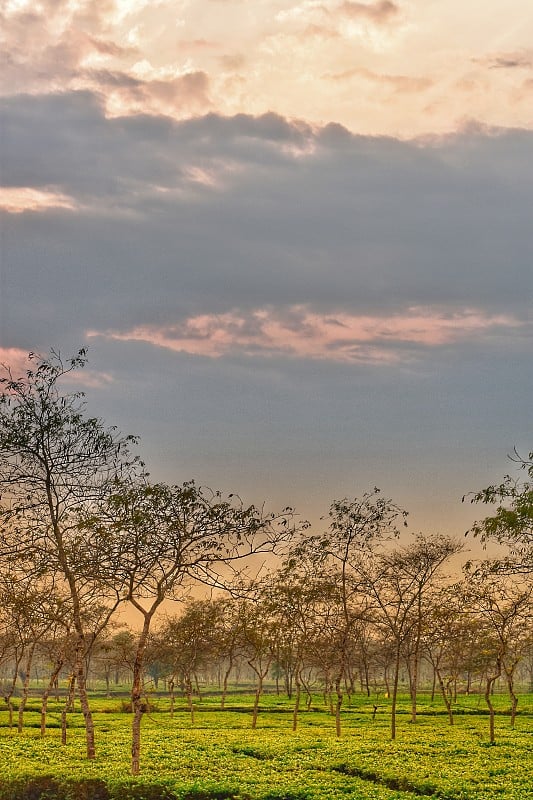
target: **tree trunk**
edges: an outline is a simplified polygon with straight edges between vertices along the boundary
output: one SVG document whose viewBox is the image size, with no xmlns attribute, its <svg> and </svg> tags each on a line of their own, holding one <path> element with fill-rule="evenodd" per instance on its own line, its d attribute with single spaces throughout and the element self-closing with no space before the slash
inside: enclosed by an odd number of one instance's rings
<svg viewBox="0 0 533 800">
<path fill-rule="evenodd" d="M 66 746 L 67 742 L 67 710 L 64 706 L 61 713 L 61 744 Z"/>
<path fill-rule="evenodd" d="M 422 591 L 420 587 L 417 598 L 417 612 L 414 650 L 412 660 L 412 669 L 410 673 L 411 705 L 411 722 L 416 724 L 417 718 L 417 696 L 419 675 L 420 657 L 420 645 L 422 633 Z"/>
<path fill-rule="evenodd" d="M 335 718 L 336 734 L 337 738 L 341 738 L 341 709 L 343 700 L 342 683 L 342 673 L 339 673 L 335 681 L 336 702 L 335 705 Z"/>
<path fill-rule="evenodd" d="M 20 665 L 22 658 L 23 650 L 15 650 L 15 662 L 14 666 L 13 677 L 6 695 L 4 697 L 6 703 L 8 707 L 9 717 L 9 729 L 13 729 L 13 718 L 14 712 L 12 700 L 13 694 L 14 694 Z"/>
<path fill-rule="evenodd" d="M 371 696 L 369 669 L 368 663 L 365 656 L 363 665 L 364 675 L 364 685 L 367 698 Z"/>
<path fill-rule="evenodd" d="M 417 696 L 418 680 L 419 660 L 418 653 L 415 653 L 410 674 L 410 683 L 411 705 L 411 723 L 417 723 Z"/>
<path fill-rule="evenodd" d="M 141 726 L 141 722 L 145 707 L 142 701 L 143 688 L 142 682 L 144 658 L 151 622 L 155 608 L 150 612 L 143 611 L 144 617 L 143 627 L 138 642 L 133 665 L 133 673 L 131 695 L 131 701 L 133 716 L 132 724 L 131 773 L 135 776 L 139 774 L 140 768 Z"/>
<path fill-rule="evenodd" d="M 169 692 L 170 698 L 170 716 L 173 717 L 175 709 L 175 680 L 173 675 L 169 680 L 168 685 Z"/>
<path fill-rule="evenodd" d="M 191 725 L 194 725 L 195 718 L 193 696 L 193 692 L 191 678 L 190 674 L 188 673 L 185 678 L 185 687 L 188 707 L 190 714 L 191 721 Z"/>
<path fill-rule="evenodd" d="M 514 727 L 517 713 L 518 701 L 518 697 L 516 694 L 514 687 L 514 678 L 513 669 L 505 670 L 508 689 L 511 701 L 511 727 Z"/>
<path fill-rule="evenodd" d="M 86 754 L 88 759 L 93 759 L 96 757 L 95 746 L 95 733 L 93 717 L 90 708 L 86 684 L 85 663 L 84 654 L 85 644 L 82 638 L 78 643 L 76 651 L 76 664 L 75 668 L 76 680 L 81 707 L 85 722 L 86 736 Z"/>
<path fill-rule="evenodd" d="M 484 694 L 485 700 L 489 709 L 489 741 L 491 745 L 495 745 L 495 710 L 491 698 L 495 683 L 501 674 L 501 664 L 498 660 L 497 665 L 497 671 L 494 675 L 486 676 L 485 690 Z"/>
<path fill-rule="evenodd" d="M 252 723 L 252 729 L 256 729 L 257 725 L 259 702 L 262 693 L 263 685 L 263 677 L 259 672 L 258 674 L 257 683 L 254 701 Z"/>
<path fill-rule="evenodd" d="M 306 707 L 307 711 L 309 711 L 311 707 L 312 703 L 312 694 L 309 686 L 307 682 L 300 676 L 301 683 L 303 687 L 306 694 Z"/>
<path fill-rule="evenodd" d="M 229 675 L 230 675 L 233 665 L 233 659 L 230 655 L 229 663 L 228 667 L 224 674 L 223 683 L 223 687 L 221 699 L 221 710 L 224 710 L 225 706 L 225 703 L 227 695 Z"/>
<path fill-rule="evenodd" d="M 436 690 L 437 677 L 436 673 L 436 669 L 433 664 L 432 688 L 431 689 L 431 702 L 434 702 Z"/>
<path fill-rule="evenodd" d="M 301 685 L 300 670 L 298 665 L 295 672 L 295 700 L 293 713 L 292 729 L 294 733 L 297 729 L 298 721 L 298 716 L 300 704 L 301 690 Z"/>
<path fill-rule="evenodd" d="M 135 704 L 132 700 L 133 716 L 132 727 L 131 768 L 132 775 L 139 775 L 140 769 L 141 728 L 141 722 L 144 711 L 143 705 L 140 697 L 135 699 Z"/>
<path fill-rule="evenodd" d="M 64 658 L 62 657 L 57 660 L 48 684 L 42 696 L 41 707 L 41 713 L 40 734 L 42 739 L 46 733 L 46 723 L 48 699 L 52 691 L 58 684 L 58 677 L 64 662 Z"/>
<path fill-rule="evenodd" d="M 259 706 L 259 701 L 263 691 L 264 679 L 268 673 L 268 671 L 272 662 L 272 657 L 267 659 L 267 663 L 263 666 L 261 665 L 261 661 L 259 661 L 259 666 L 254 665 L 253 661 L 249 660 L 248 663 L 250 667 L 255 673 L 257 677 L 257 682 L 253 708 L 252 725 L 252 729 L 255 729 L 257 725 L 258 712 Z"/>
<path fill-rule="evenodd" d="M 397 645 L 393 679 L 392 701 L 391 710 L 391 739 L 396 740 L 396 717 L 397 699 L 399 678 L 401 649 L 401 642 L 398 641 Z"/>
<path fill-rule="evenodd" d="M 449 724 L 452 725 L 454 724 L 454 720 L 452 710 L 452 704 L 451 699 L 449 694 L 449 690 L 450 686 L 446 687 L 445 683 L 439 670 L 436 667 L 434 670 L 434 681 L 436 677 L 437 678 L 445 706 L 447 710 Z"/>
<path fill-rule="evenodd" d="M 30 680 L 30 676 L 34 652 L 36 643 L 34 642 L 30 647 L 27 656 L 25 668 L 25 672 L 22 690 L 22 694 L 18 711 L 18 725 L 17 727 L 18 733 L 22 733 L 23 725 L 24 712 L 28 697 Z"/>
<path fill-rule="evenodd" d="M 74 703 L 76 680 L 76 676 L 74 672 L 69 676 L 68 690 L 65 701 L 65 708 L 67 712 L 73 711 L 74 707 Z"/>
</svg>

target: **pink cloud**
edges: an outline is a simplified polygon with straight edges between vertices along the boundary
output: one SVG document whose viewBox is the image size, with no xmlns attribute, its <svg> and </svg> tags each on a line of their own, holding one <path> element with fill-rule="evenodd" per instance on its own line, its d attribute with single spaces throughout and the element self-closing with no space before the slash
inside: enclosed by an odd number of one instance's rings
<svg viewBox="0 0 533 800">
<path fill-rule="evenodd" d="M 0 187 L 0 209 L 8 213 L 22 213 L 26 211 L 45 211 L 51 208 L 61 208 L 70 210 L 74 210 L 76 206 L 74 199 L 56 191 L 51 187 L 47 190 L 40 190 L 29 187 Z"/>
<path fill-rule="evenodd" d="M 342 81 L 349 80 L 353 78 L 362 78 L 387 87 L 398 93 L 420 92 L 428 88 L 433 84 L 431 79 L 419 76 L 384 74 L 374 72 L 365 68 L 357 67 L 339 73 L 323 75 L 325 78 L 334 81 Z"/>
<path fill-rule="evenodd" d="M 449 314 L 429 309 L 411 308 L 402 313 L 387 317 L 342 313 L 320 314 L 304 306 L 292 306 L 282 312 L 267 308 L 244 312 L 233 311 L 218 315 L 207 314 L 195 316 L 175 325 L 159 326 L 139 326 L 126 331 L 89 332 L 88 336 L 97 336 L 126 341 L 140 341 L 171 350 L 213 358 L 218 358 L 230 354 L 267 357 L 280 356 L 351 363 L 392 363 L 412 357 L 412 347 L 439 347 L 496 330 L 520 327 L 521 323 L 503 315 L 489 315 L 473 308 Z"/>
<path fill-rule="evenodd" d="M 28 351 L 17 348 L 4 348 L 0 347 L 0 377 L 6 377 L 8 373 L 16 380 L 24 377 L 28 369 L 35 369 L 37 362 L 28 358 Z M 100 388 L 113 382 L 113 377 L 108 373 L 87 369 L 70 372 L 64 379 L 67 384 L 76 387 L 76 391 L 80 388 Z"/>
<path fill-rule="evenodd" d="M 29 365 L 29 362 L 27 358 L 28 354 L 26 351 L 18 348 L 4 348 L 0 347 L 0 361 L 2 376 L 3 378 L 5 375 L 5 369 L 8 369 L 14 377 L 17 377 L 25 372 Z"/>
<path fill-rule="evenodd" d="M 68 374 L 67 382 L 75 387 L 90 388 L 101 388 L 111 384 L 115 381 L 111 374 L 88 369 L 84 369 L 82 370 L 73 372 Z"/>
</svg>

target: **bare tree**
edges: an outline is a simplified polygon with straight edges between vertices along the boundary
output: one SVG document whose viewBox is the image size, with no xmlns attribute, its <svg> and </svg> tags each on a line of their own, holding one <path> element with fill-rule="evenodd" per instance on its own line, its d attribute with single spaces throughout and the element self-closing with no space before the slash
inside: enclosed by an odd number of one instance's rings
<svg viewBox="0 0 533 800">
<path fill-rule="evenodd" d="M 79 556 L 83 537 L 78 526 L 79 515 L 108 492 L 111 484 L 135 467 L 135 459 L 130 458 L 129 447 L 135 439 L 118 435 L 114 428 L 105 428 L 100 420 L 86 416 L 82 392 L 62 394 L 61 383 L 86 364 L 86 351 L 81 349 L 76 356 L 65 361 L 54 350 L 48 358 L 30 354 L 28 368 L 24 377 L 15 377 L 7 366 L 0 380 L 0 482 L 0 531 L 3 553 L 30 554 L 38 568 L 64 581 L 70 595 L 73 623 L 76 634 L 76 679 L 86 726 L 87 758 L 95 758 L 94 727 L 87 693 L 85 662 L 89 645 L 84 624 L 83 599 L 91 585 L 97 589 L 93 576 L 89 575 Z"/>
<path fill-rule="evenodd" d="M 137 775 L 140 769 L 140 737 L 141 721 L 144 711 L 142 678 L 145 654 L 152 622 L 165 598 L 184 599 L 193 581 L 213 586 L 222 586 L 232 581 L 236 562 L 241 562 L 246 556 L 270 552 L 291 535 L 292 510 L 288 509 L 280 515 L 266 514 L 254 506 L 245 507 L 236 494 L 223 498 L 221 493 L 201 488 L 192 481 L 179 486 L 141 482 L 117 487 L 117 491 L 108 497 L 96 515 L 88 515 L 83 525 L 87 533 L 84 558 L 89 562 L 93 553 L 98 561 L 88 570 L 107 577 L 110 587 L 120 587 L 121 594 L 143 618 L 133 668 L 132 699 L 133 718 L 132 729 L 132 774 Z"/>
<path fill-rule="evenodd" d="M 495 711 L 491 696 L 495 682 L 504 674 L 508 688 L 511 702 L 511 724 L 514 725 L 517 711 L 518 699 L 515 689 L 514 680 L 516 668 L 530 645 L 532 638 L 533 609 L 532 604 L 532 587 L 528 584 L 512 582 L 505 576 L 491 575 L 489 570 L 489 574 L 470 576 L 465 593 L 465 603 L 476 616 L 480 633 L 481 648 L 478 647 L 480 663 L 483 669 L 485 681 L 485 700 L 489 709 L 489 737 L 492 745 L 495 741 Z"/>
<path fill-rule="evenodd" d="M 291 559 L 294 564 L 305 563 L 327 577 L 327 584 L 334 588 L 338 596 L 338 610 L 334 617 L 337 659 L 333 674 L 336 697 L 335 711 L 337 736 L 341 734 L 340 714 L 343 702 L 343 682 L 348 676 L 348 670 L 356 632 L 360 629 L 360 623 L 369 613 L 364 571 L 361 566 L 365 559 L 369 559 L 379 546 L 399 535 L 398 523 L 406 524 L 407 513 L 390 500 L 381 496 L 379 489 L 375 488 L 372 492 L 366 492 L 361 498 L 337 500 L 331 505 L 329 513 L 329 527 L 323 535 L 307 537 L 292 550 Z M 331 617 L 331 607 L 327 613 Z"/>
<path fill-rule="evenodd" d="M 475 618 L 464 610 L 463 591 L 457 584 L 441 587 L 431 594 L 425 609 L 422 636 L 422 644 L 424 656 L 432 666 L 447 712 L 450 725 L 454 725 L 453 706 L 457 696 L 457 686 L 460 676 L 470 665 L 471 655 L 475 645 L 477 626 Z"/>
<path fill-rule="evenodd" d="M 441 567 L 450 556 L 461 549 L 461 545 L 447 537 L 425 537 L 419 534 L 413 543 L 390 551 L 374 554 L 361 560 L 358 569 L 369 597 L 372 598 L 376 613 L 376 624 L 391 636 L 395 645 L 395 655 L 392 692 L 391 723 L 391 738 L 396 739 L 396 709 L 402 650 L 409 637 L 415 642 L 411 654 L 411 679 L 412 720 L 416 721 L 416 693 L 425 593 L 431 586 Z"/>
<path fill-rule="evenodd" d="M 222 605 L 210 600 L 194 600 L 188 602 L 180 616 L 168 617 L 158 631 L 158 638 L 165 646 L 166 661 L 170 669 L 170 681 L 173 686 L 177 679 L 185 691 L 192 723 L 194 723 L 194 687 L 199 694 L 199 672 L 207 670 L 213 659 L 217 657 L 218 643 L 218 635 L 220 628 Z"/>
</svg>

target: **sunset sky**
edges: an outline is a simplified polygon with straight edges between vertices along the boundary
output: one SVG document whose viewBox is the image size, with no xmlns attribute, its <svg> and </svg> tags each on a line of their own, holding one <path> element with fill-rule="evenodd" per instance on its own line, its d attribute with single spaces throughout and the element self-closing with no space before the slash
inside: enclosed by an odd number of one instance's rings
<svg viewBox="0 0 533 800">
<path fill-rule="evenodd" d="M 289 504 L 316 523 L 335 498 L 358 495 L 376 485 L 409 511 L 413 529 L 461 535 L 484 510 L 460 503 L 462 495 L 496 481 L 513 468 L 506 454 L 531 451 L 531 400 L 533 392 L 533 4 L 524 0 L 341 0 L 0 0 L 2 125 L 0 139 L 0 360 L 19 369 L 28 350 L 46 353 L 52 346 L 67 356 L 88 345 L 90 364 L 82 380 L 91 412 L 141 438 L 141 451 L 154 478 L 178 483 L 190 478 L 276 509 Z"/>
</svg>

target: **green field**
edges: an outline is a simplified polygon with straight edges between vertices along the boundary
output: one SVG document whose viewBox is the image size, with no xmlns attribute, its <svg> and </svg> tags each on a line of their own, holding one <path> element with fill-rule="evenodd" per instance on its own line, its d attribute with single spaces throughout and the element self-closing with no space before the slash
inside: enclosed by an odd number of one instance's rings
<svg viewBox="0 0 533 800">
<path fill-rule="evenodd" d="M 450 726 L 440 704 L 421 698 L 418 723 L 410 724 L 407 698 L 403 698 L 398 719 L 398 739 L 390 742 L 387 700 L 358 697 L 343 712 L 343 737 L 336 740 L 333 719 L 324 708 L 322 697 L 316 697 L 311 711 L 301 713 L 298 731 L 292 733 L 292 706 L 285 698 L 269 695 L 263 699 L 257 730 L 251 730 L 251 696 L 232 697 L 225 712 L 219 711 L 217 697 L 208 697 L 197 703 L 194 725 L 182 704 L 170 719 L 165 698 L 154 698 L 155 708 L 143 720 L 141 776 L 133 780 L 129 775 L 131 714 L 121 712 L 121 698 L 93 700 L 97 733 L 97 759 L 92 762 L 85 761 L 83 719 L 80 713 L 70 714 L 67 746 L 60 745 L 59 706 L 51 705 L 47 738 L 39 738 L 38 699 L 31 700 L 22 735 L 7 727 L 7 711 L 0 712 L 0 800 L 53 800 L 161 799 L 200 800 L 235 798 L 241 800 L 309 800 L 346 798 L 353 800 L 406 800 L 422 796 L 453 800 L 525 800 L 533 797 L 533 695 L 520 697 L 520 713 L 514 730 L 510 728 L 507 697 L 497 695 L 496 745 L 488 743 L 488 720 L 481 697 L 462 697 L 457 705 L 454 727 Z M 373 720 L 374 701 L 379 707 Z"/>
</svg>

